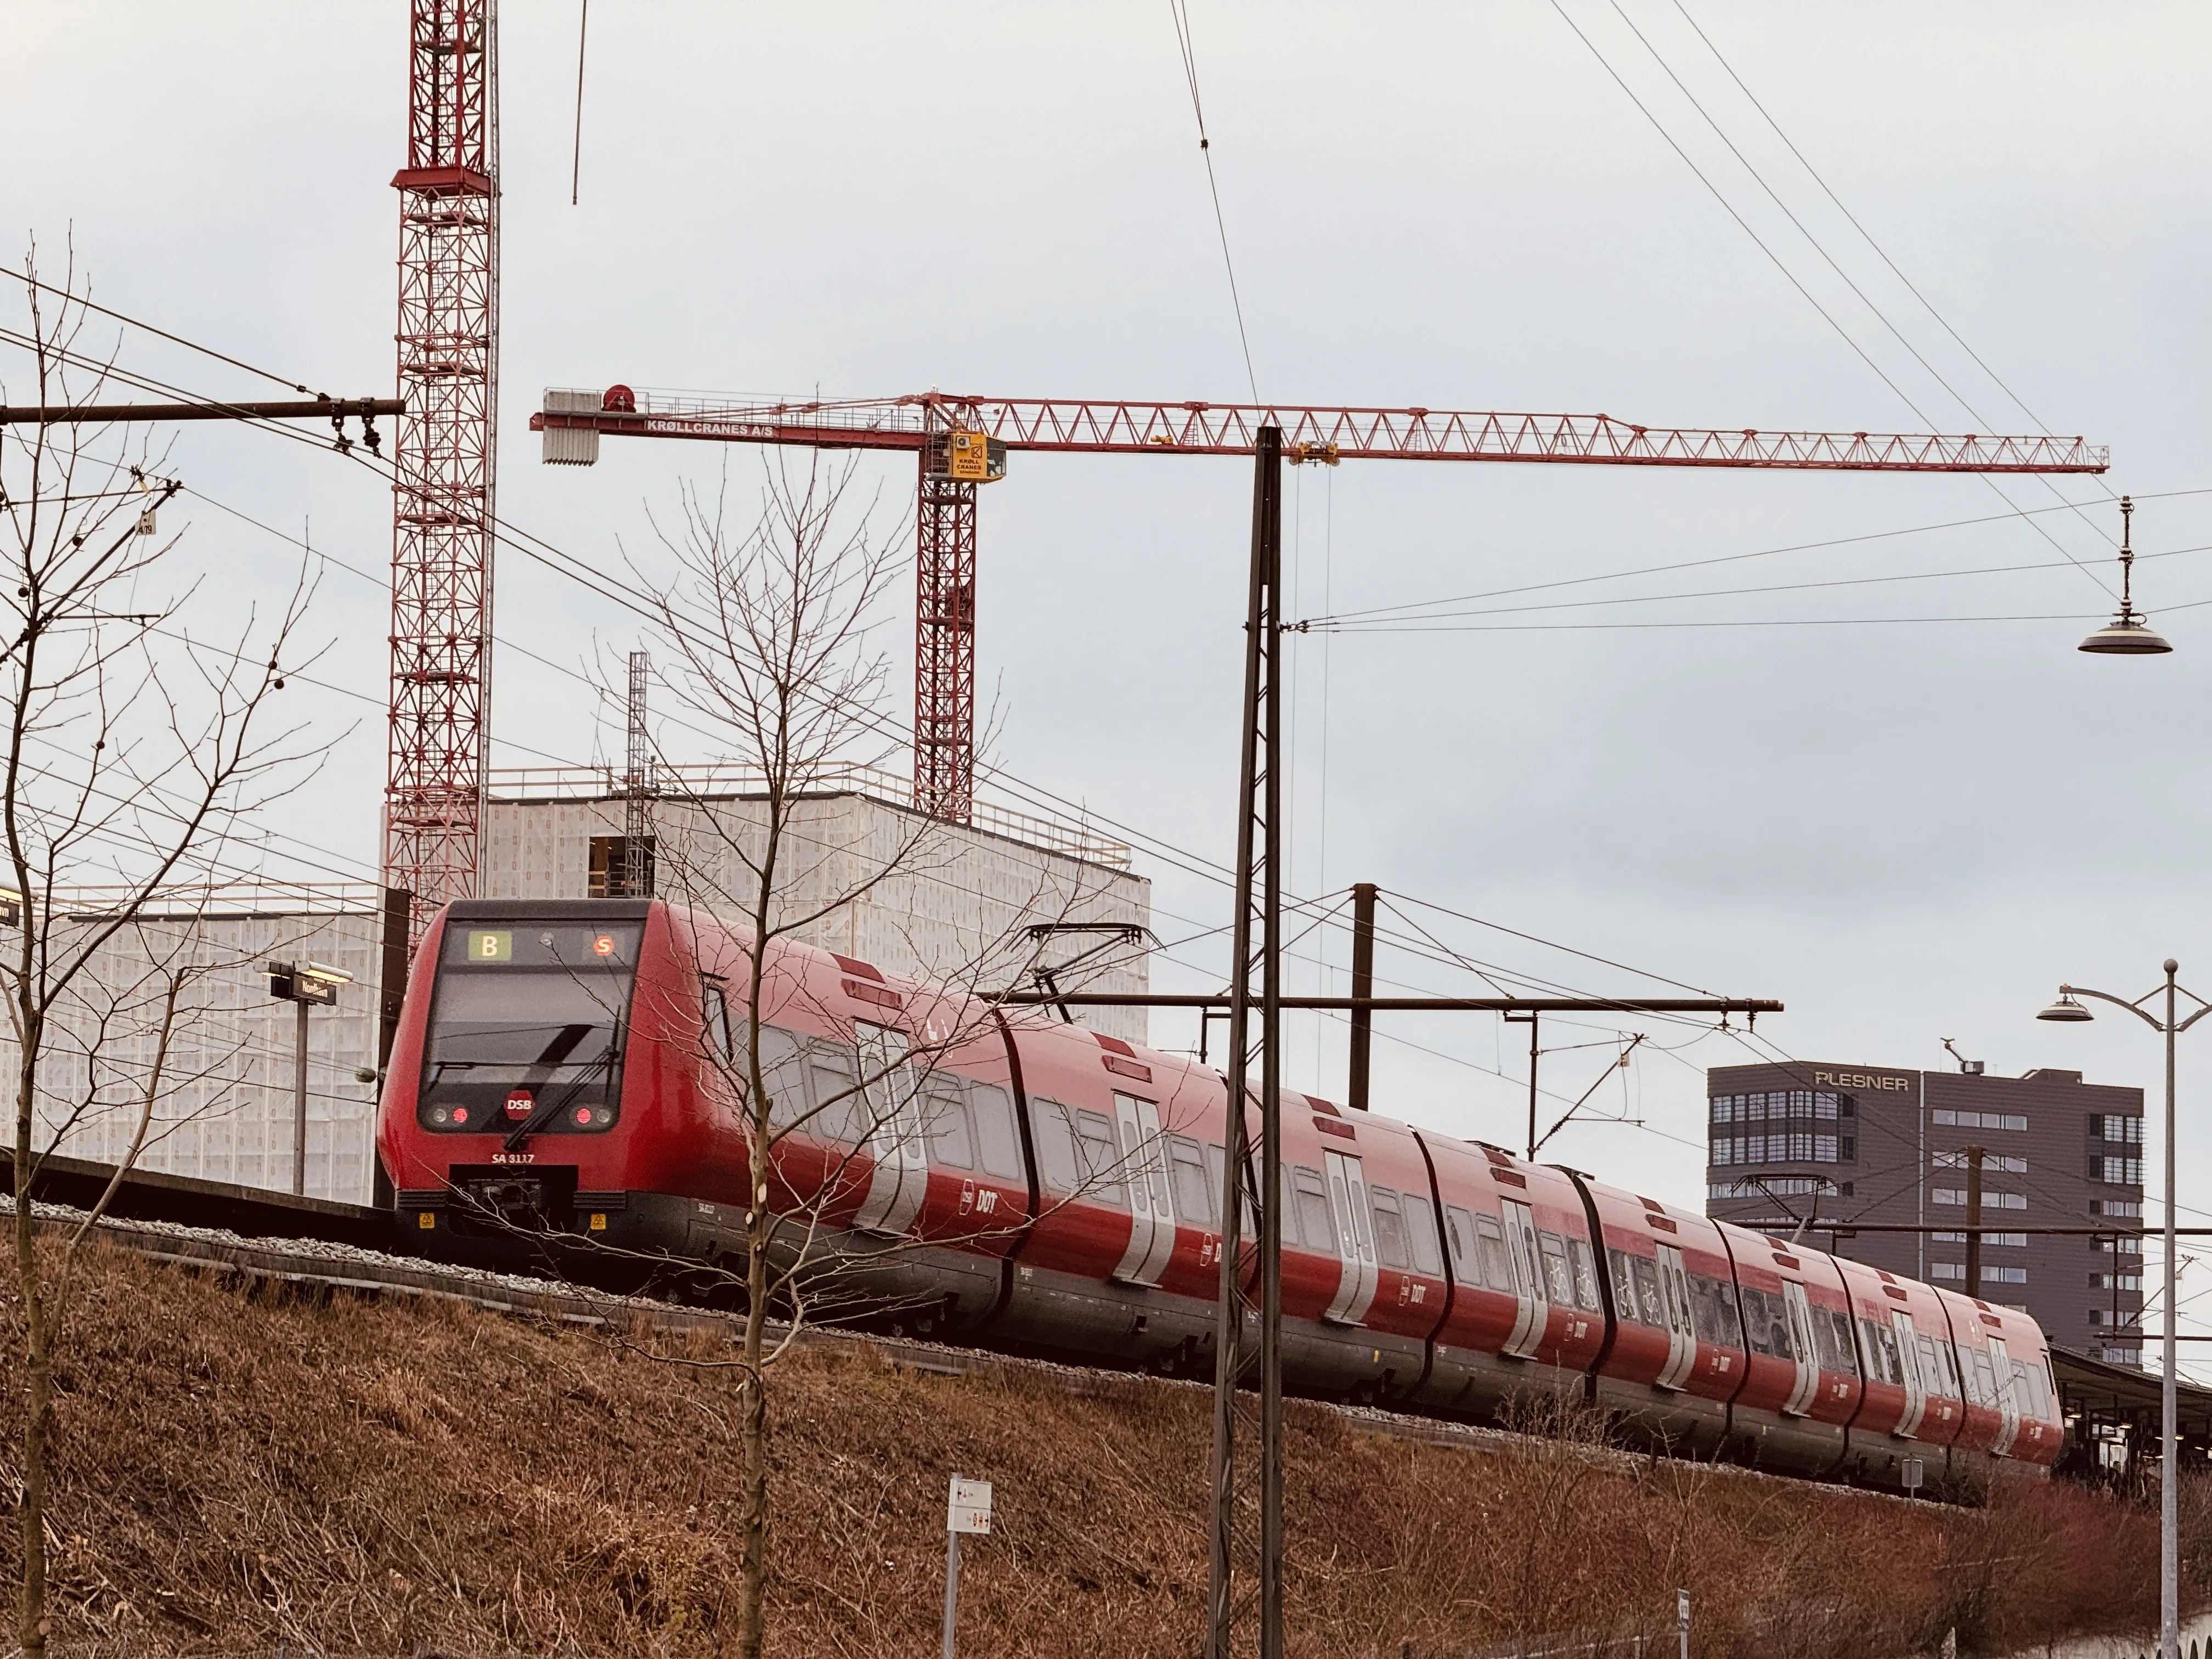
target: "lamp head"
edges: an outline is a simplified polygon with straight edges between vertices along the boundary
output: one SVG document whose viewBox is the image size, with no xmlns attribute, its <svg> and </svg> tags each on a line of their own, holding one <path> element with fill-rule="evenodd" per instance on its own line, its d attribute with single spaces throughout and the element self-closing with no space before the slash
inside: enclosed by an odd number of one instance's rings
<svg viewBox="0 0 2212 1659">
<path fill-rule="evenodd" d="M 2170 653 L 2172 644 L 2148 627 L 2145 617 L 2133 608 L 2131 594 L 2132 550 L 2131 544 L 2132 500 L 2123 495 L 2120 503 L 2124 524 L 2123 544 L 2119 555 L 2124 582 L 2119 611 L 2113 621 L 2089 635 L 2076 648 L 2082 653 L 2098 654 L 2142 655 Z"/>
<path fill-rule="evenodd" d="M 2172 652 L 2171 642 L 2148 627 L 2139 613 L 2124 610 L 2110 623 L 2088 635 L 2077 647 L 2080 652 L 2095 654 L 2162 654 Z"/>
<path fill-rule="evenodd" d="M 2062 987 L 2059 997 L 2036 1016 L 2039 1020 L 2060 1023 L 2084 1023 L 2094 1018 L 2090 1011 L 2075 998 L 2069 988 Z"/>
</svg>

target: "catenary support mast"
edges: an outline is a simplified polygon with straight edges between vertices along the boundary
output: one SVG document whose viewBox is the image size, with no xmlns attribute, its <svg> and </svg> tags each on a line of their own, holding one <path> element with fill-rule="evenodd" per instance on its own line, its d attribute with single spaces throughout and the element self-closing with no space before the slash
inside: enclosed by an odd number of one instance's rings
<svg viewBox="0 0 2212 1659">
<path fill-rule="evenodd" d="M 1229 994 L 1228 1128 L 1217 1318 L 1207 1659 L 1226 1659 L 1255 1649 L 1262 1659 L 1281 1659 L 1282 1446 L 1280 1231 L 1280 786 L 1279 771 L 1280 604 L 1280 433 L 1270 426 L 1257 434 L 1242 730 L 1232 947 L 1235 968 Z M 1256 1227 L 1257 1237 L 1243 1237 L 1247 1220 Z"/>
<path fill-rule="evenodd" d="M 489 690 L 498 275 L 495 0 L 411 0 L 409 55 L 410 108 L 406 163 L 392 180 L 401 197 L 397 379 L 405 407 L 395 449 L 393 572 L 387 789 L 385 809 L 385 884 L 414 895 L 410 947 L 436 906 L 477 892 Z"/>
</svg>

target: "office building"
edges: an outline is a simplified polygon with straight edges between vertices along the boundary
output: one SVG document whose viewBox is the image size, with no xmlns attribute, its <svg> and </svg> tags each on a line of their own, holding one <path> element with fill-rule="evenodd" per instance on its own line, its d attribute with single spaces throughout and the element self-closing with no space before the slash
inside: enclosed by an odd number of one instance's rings
<svg viewBox="0 0 2212 1659">
<path fill-rule="evenodd" d="M 1981 1299 L 2028 1311 L 2057 1346 L 2122 1364 L 2142 1363 L 2142 1229 L 2143 1212 L 2142 1091 L 2084 1083 L 2080 1073 L 2042 1068 L 2013 1079 L 1972 1070 L 1917 1071 L 1860 1064 L 1791 1063 L 1717 1067 L 1709 1071 L 1709 1216 L 1785 1237 L 1800 1231 L 1811 1243 L 1890 1271 L 1965 1290 L 1970 1148 L 1983 1149 Z M 2045 1231 L 2110 1226 L 2113 1235 Z"/>
</svg>

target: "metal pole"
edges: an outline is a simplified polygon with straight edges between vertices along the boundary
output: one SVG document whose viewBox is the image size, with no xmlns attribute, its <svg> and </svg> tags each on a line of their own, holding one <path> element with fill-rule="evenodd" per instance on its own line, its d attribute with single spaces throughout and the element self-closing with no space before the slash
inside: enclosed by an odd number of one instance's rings
<svg viewBox="0 0 2212 1659">
<path fill-rule="evenodd" d="M 1355 1000 L 1373 996 L 1373 969 L 1376 885 L 1371 883 L 1356 883 L 1352 889 L 1354 905 L 1351 993 Z M 1369 1109 L 1372 1009 L 1355 1006 L 1351 1014 L 1347 1103 L 1350 1109 L 1363 1111 Z"/>
<path fill-rule="evenodd" d="M 295 1195 L 303 1195 L 306 1168 L 308 1030 L 309 1005 L 305 1000 L 295 1000 L 295 1051 L 292 1183 L 291 1189 Z"/>
<path fill-rule="evenodd" d="M 1972 1145 L 1965 1150 L 1968 1163 L 1966 1200 L 1966 1273 L 1967 1295 L 1976 1298 L 1981 1297 L 1981 1274 L 1983 1178 L 1985 1148 Z"/>
<path fill-rule="evenodd" d="M 1258 430 L 1241 750 L 1227 1079 L 1228 1117 L 1218 1285 L 1207 1638 L 1207 1659 L 1231 1659 L 1238 1623 L 1256 1610 L 1261 1659 L 1281 1659 L 1280 1137 L 1279 1133 L 1280 787 L 1277 761 L 1279 719 L 1280 430 L 1270 425 Z M 1242 1381 L 1255 1382 L 1261 1395 L 1257 1446 L 1238 1447 L 1240 1423 L 1249 1441 L 1252 1429 L 1237 1397 Z M 1258 1180 L 1252 1180 L 1249 1104 L 1256 1091 L 1261 1139 Z M 1249 1537 L 1250 1480 L 1249 1457 L 1257 1453 L 1257 1538 Z M 1257 1262 L 1243 1252 L 1243 1220 L 1248 1212 L 1258 1221 Z M 1258 1003 L 1258 1089 L 1252 1088 L 1254 993 Z M 1255 1267 L 1260 1305 L 1252 1309 L 1245 1275 Z M 1239 1582 L 1250 1570 L 1247 1551 L 1257 1553 L 1256 1584 Z"/>
<path fill-rule="evenodd" d="M 959 1533 L 948 1529 L 942 1638 L 942 1659 L 955 1659 L 955 1649 L 959 1553 Z"/>
<path fill-rule="evenodd" d="M 2178 1595 L 2178 1464 L 2176 1349 L 2174 1328 L 2177 1322 L 2176 1280 L 2177 1158 L 2176 1153 L 2176 959 L 2164 962 L 2166 978 L 2164 1033 L 2166 1044 L 2164 1335 L 2161 1395 L 2160 1547 L 2161 1659 L 2179 1659 Z"/>
<path fill-rule="evenodd" d="M 1538 1041 L 1540 1017 L 1532 1011 L 1528 1021 L 1530 1028 L 1528 1097 L 1528 1126 L 1527 1158 L 1532 1163 L 1537 1153 L 1538 1069 L 1540 1052 Z"/>
</svg>

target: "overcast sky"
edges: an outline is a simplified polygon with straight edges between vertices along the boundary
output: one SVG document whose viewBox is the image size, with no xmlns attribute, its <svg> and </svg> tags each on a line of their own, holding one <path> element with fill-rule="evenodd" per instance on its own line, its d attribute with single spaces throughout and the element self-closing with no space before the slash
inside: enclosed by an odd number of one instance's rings
<svg viewBox="0 0 2212 1659">
<path fill-rule="evenodd" d="M 2123 1016 L 2072 1029 L 2032 1020 L 2062 978 L 2135 994 L 2170 953 L 2212 995 L 2205 754 L 2212 653 L 2212 493 L 2204 407 L 2209 17 L 2197 6 L 1603 0 L 1327 7 L 1191 1 L 1197 68 L 1258 391 L 1269 400 L 1611 414 L 1650 425 L 2081 434 L 2112 450 L 2109 477 L 2053 480 L 1362 463 L 1288 479 L 1296 612 L 1305 617 L 1477 595 L 1413 630 L 1297 637 L 1295 887 L 1331 894 L 1358 880 L 1701 988 L 1784 1000 L 1759 1045 L 1646 1020 L 1653 1042 L 1590 1105 L 1644 1123 L 1569 1127 L 1547 1152 L 1689 1204 L 1702 1190 L 1702 1067 L 1776 1055 L 1937 1066 L 1945 1036 L 2001 1073 L 2046 1065 L 2154 1086 L 2156 1039 Z M 541 469 L 526 419 L 546 386 L 1244 399 L 1250 388 L 1168 4 L 748 7 L 603 0 L 592 8 L 579 206 L 568 204 L 577 9 L 510 4 L 503 33 L 502 515 L 611 568 L 688 479 L 757 489 L 757 451 L 610 441 L 596 470 Z M 105 303 L 341 396 L 388 392 L 404 99 L 404 6 L 0 2 L 0 121 L 11 256 L 34 234 L 51 271 L 68 240 Z M 981 659 L 1007 773 L 1207 860 L 1230 856 L 1249 465 L 1238 460 L 1020 456 L 981 504 Z M 390 499 L 366 471 L 258 433 L 193 428 L 177 436 L 173 465 L 197 491 L 185 554 L 223 608 L 282 590 L 295 552 L 214 501 L 331 555 L 313 621 L 332 648 L 299 702 L 340 740 L 337 764 L 282 820 L 336 875 L 369 877 L 377 857 Z M 1385 1021 L 1376 1104 L 1419 1121 L 1512 1144 L 1521 1137 L 1525 1037 L 1459 1017 Z M 611 743 L 581 682 L 508 650 L 496 669 L 495 764 L 592 760 Z M 535 564 L 501 556 L 498 632 L 566 670 L 635 643 L 635 622 Z M 2091 659 L 2073 647 L 2112 605 L 2118 491 L 2138 497 L 2139 599 L 2178 647 L 2166 659 Z M 1656 981 L 1418 909 L 1442 945 L 1531 979 L 1616 994 Z M 1547 1030 L 1543 1080 L 1563 1111 L 1617 1052 L 1610 1025 Z M 127 333 L 123 362 L 203 393 L 273 395 L 265 382 Z M 1162 938 L 1200 934 L 1226 920 L 1224 890 L 1152 860 Z M 2183 1061 L 2185 1176 L 2212 1172 L 2211 1034 Z M 1300 1026 L 1291 1080 L 1340 1092 L 1341 1034 Z M 886 534 L 907 507 L 911 462 L 862 462 Z M 1473 976 L 1397 954 L 1384 967 L 1402 985 L 1480 994 Z M 1158 965 L 1156 983 L 1198 987 L 1222 964 L 1206 939 Z M 2212 1312 L 2212 1260 L 2185 1279 Z"/>
</svg>

